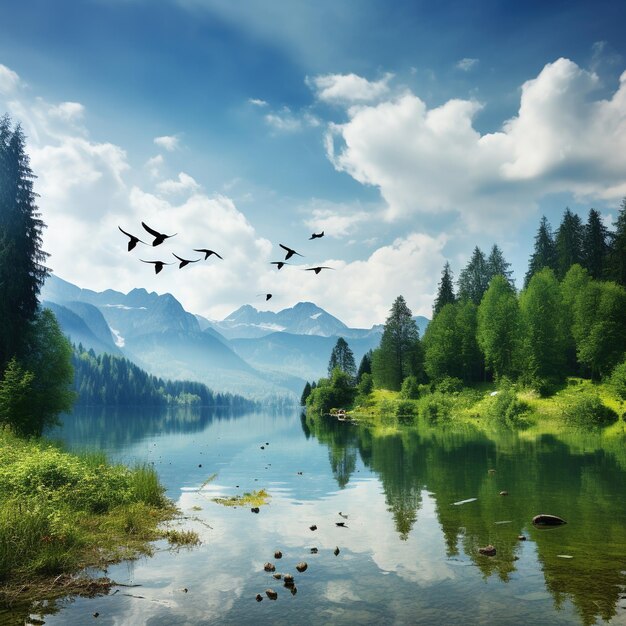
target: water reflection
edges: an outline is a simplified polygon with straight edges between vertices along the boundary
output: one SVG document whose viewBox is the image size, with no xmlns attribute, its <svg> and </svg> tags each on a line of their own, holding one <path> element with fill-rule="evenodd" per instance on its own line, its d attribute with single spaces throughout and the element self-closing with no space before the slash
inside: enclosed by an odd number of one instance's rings
<svg viewBox="0 0 626 626">
<path fill-rule="evenodd" d="M 524 575 L 527 564 L 520 560 L 528 545 L 518 539 L 519 534 L 526 536 L 533 542 L 546 585 L 558 610 L 570 598 L 585 625 L 614 618 L 626 587 L 626 480 L 624 465 L 626 450 L 623 438 L 608 442 L 597 435 L 570 433 L 561 438 L 546 434 L 535 440 L 525 440 L 510 432 L 497 433 L 490 437 L 470 427 L 416 428 L 393 433 L 358 427 L 327 418 L 309 419 L 308 427 L 329 449 L 332 470 L 340 487 L 346 486 L 350 476 L 337 471 L 335 459 L 350 458 L 357 451 L 363 461 L 379 478 L 400 539 L 408 538 L 421 512 L 423 492 L 431 495 L 435 504 L 436 515 L 444 535 L 447 558 L 467 556 L 486 578 L 495 575 L 504 583 Z M 558 514 L 568 520 L 568 524 L 557 529 L 539 530 L 531 525 L 532 516 L 542 512 Z M 497 550 L 495 559 L 479 555 L 478 547 L 493 544 Z M 474 497 L 478 500 L 453 507 L 453 502 Z"/>
<path fill-rule="evenodd" d="M 471 428 L 418 427 L 399 431 L 372 429 L 326 418 L 309 418 L 293 413 L 263 411 L 243 414 L 197 410 L 103 411 L 99 409 L 72 414 L 55 434 L 73 448 L 100 447 L 119 460 L 151 460 L 186 519 L 179 522 L 198 531 L 204 543 L 194 550 L 170 553 L 160 543 L 155 557 L 112 567 L 109 573 L 116 581 L 141 585 L 141 600 L 121 593 L 96 600 L 77 599 L 45 622 L 64 626 L 90 622 L 95 611 L 103 624 L 400 624 L 431 624 L 592 623 L 597 620 L 617 622 L 626 618 L 619 608 L 626 582 L 626 448 L 624 440 L 602 441 L 595 435 L 542 436 L 533 441 L 513 433 L 487 434 Z M 306 559 L 310 568 L 297 579 L 298 595 L 287 594 L 262 568 L 278 548 L 285 553 L 278 570 L 293 572 L 296 562 Z M 213 496 L 229 496 L 264 487 L 272 497 L 257 516 L 245 508 L 225 508 L 212 501 Z M 538 513 L 558 513 L 569 523 L 554 530 L 536 530 L 529 522 Z M 253 596 L 271 586 L 279 591 L 279 601 L 256 603 Z M 481 556 L 477 549 L 491 543 L 498 549 L 495 557 Z M 203 490 L 199 488 L 213 472 L 219 476 Z M 478 498 L 456 507 L 451 503 Z M 344 519 L 347 529 L 334 525 Z"/>
</svg>

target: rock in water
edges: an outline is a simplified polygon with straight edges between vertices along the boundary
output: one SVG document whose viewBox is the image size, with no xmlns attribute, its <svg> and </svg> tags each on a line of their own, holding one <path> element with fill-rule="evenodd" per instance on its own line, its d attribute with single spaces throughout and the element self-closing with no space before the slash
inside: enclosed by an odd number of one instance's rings
<svg viewBox="0 0 626 626">
<path fill-rule="evenodd" d="M 289 587 L 294 585 L 294 577 L 290 574 L 285 574 L 283 577 L 285 587 Z"/>
<path fill-rule="evenodd" d="M 282 552 L 278 550 L 274 552 L 274 558 L 278 559 L 282 558 Z"/>
<path fill-rule="evenodd" d="M 278 596 L 278 593 L 272 589 L 267 589 L 265 592 L 267 596 L 270 600 L 276 600 Z"/>
<path fill-rule="evenodd" d="M 306 562 L 301 562 L 296 565 L 296 569 L 300 572 L 302 573 L 303 572 L 308 568 L 308 566 Z"/>
<path fill-rule="evenodd" d="M 533 524 L 539 526 L 556 526 L 568 523 L 561 518 L 557 516 L 548 514 L 539 514 L 534 517 L 532 521 Z"/>
<path fill-rule="evenodd" d="M 499 493 L 500 496 L 507 496 L 509 495 L 508 491 L 507 491 L 504 490 Z"/>
<path fill-rule="evenodd" d="M 310 549 L 310 553 L 312 554 L 316 554 L 318 553 L 318 549 L 317 547 L 313 547 Z"/>
<path fill-rule="evenodd" d="M 337 546 L 334 551 L 334 555 L 336 556 L 339 555 L 340 551 L 340 550 Z"/>
<path fill-rule="evenodd" d="M 260 510 L 259 507 L 252 507 L 251 510 L 252 513 L 254 513 L 258 514 Z"/>
<path fill-rule="evenodd" d="M 257 602 L 261 602 L 263 599 L 262 595 L 260 594 L 256 594 L 256 600 Z"/>
<path fill-rule="evenodd" d="M 518 538 L 519 541 L 526 541 L 527 539 L 528 538 L 524 535 L 519 535 Z"/>
<path fill-rule="evenodd" d="M 313 531 L 317 530 L 317 526 L 314 524 L 309 527 L 311 531 Z"/>
<path fill-rule="evenodd" d="M 275 566 L 272 564 L 268 562 L 264 564 L 264 570 L 267 572 L 274 572 L 275 570 Z"/>
<path fill-rule="evenodd" d="M 492 545 L 491 544 L 487 546 L 482 548 L 479 548 L 479 553 L 488 556 L 495 556 L 496 554 L 496 548 Z"/>
</svg>

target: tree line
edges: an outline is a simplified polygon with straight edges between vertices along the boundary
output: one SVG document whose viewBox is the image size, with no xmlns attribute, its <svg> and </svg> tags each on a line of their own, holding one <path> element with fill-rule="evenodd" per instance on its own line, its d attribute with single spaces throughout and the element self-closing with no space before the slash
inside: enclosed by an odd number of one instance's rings
<svg viewBox="0 0 626 626">
<path fill-rule="evenodd" d="M 72 360 L 74 375 L 73 389 L 77 395 L 77 404 L 86 405 L 129 406 L 142 404 L 142 406 L 193 405 L 213 407 L 227 407 L 237 409 L 250 409 L 255 407 L 255 403 L 238 395 L 227 393 L 216 393 L 202 383 L 189 381 L 175 381 L 167 380 L 151 375 L 127 359 L 107 354 L 98 355 L 91 349 L 87 351 L 80 345 L 73 351 Z"/>
<path fill-rule="evenodd" d="M 568 376 L 581 376 L 596 379 L 606 378 L 626 357 L 626 202 L 625 198 L 619 209 L 614 232 L 605 227 L 597 210 L 591 208 L 586 224 L 567 208 L 555 234 L 545 216 L 540 221 L 522 290 L 517 292 L 508 261 L 496 244 L 487 255 L 477 246 L 455 284 L 449 262 L 445 262 L 433 307 L 433 317 L 422 339 L 403 296 L 399 296 L 392 305 L 378 348 L 364 356 L 357 373 L 350 348 L 343 338 L 339 339 L 330 359 L 328 377 L 304 388 L 302 402 L 322 408 L 347 405 L 375 388 L 399 391 L 408 398 L 416 395 L 419 383 L 440 384 L 451 379 L 466 384 L 506 378 L 545 391 Z"/>
</svg>

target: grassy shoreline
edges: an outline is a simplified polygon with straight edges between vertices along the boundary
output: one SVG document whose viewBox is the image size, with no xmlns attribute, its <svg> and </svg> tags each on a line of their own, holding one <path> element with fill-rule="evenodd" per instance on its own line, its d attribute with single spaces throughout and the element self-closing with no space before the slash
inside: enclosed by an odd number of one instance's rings
<svg viewBox="0 0 626 626">
<path fill-rule="evenodd" d="M 178 544 L 183 535 L 186 543 L 198 543 L 195 533 L 177 534 L 159 527 L 162 523 L 174 519 L 179 513 L 171 501 L 167 499 L 153 467 L 144 464 L 130 468 L 109 463 L 102 453 L 74 454 L 64 451 L 57 445 L 44 439 L 22 439 L 0 428 L 0 606 L 76 594 L 94 595 L 108 592 L 114 583 L 107 578 L 93 579 L 74 575 L 86 568 L 106 569 L 109 564 L 151 554 L 153 540 L 165 539 Z"/>
<path fill-rule="evenodd" d="M 420 420 L 432 425 L 438 424 L 467 423 L 484 430 L 504 427 L 528 433 L 557 432 L 572 427 L 600 430 L 607 436 L 624 434 L 626 419 L 626 402 L 621 401 L 608 384 L 596 383 L 586 379 L 572 377 L 567 379 L 563 385 L 549 396 L 542 396 L 532 389 L 512 385 L 499 387 L 494 383 L 483 383 L 453 391 L 431 390 L 427 385 L 421 385 L 419 397 L 407 400 L 400 392 L 376 389 L 365 398 L 359 398 L 347 412 L 347 417 L 376 428 L 393 429 L 410 426 Z M 313 415 L 320 409 L 314 406 L 309 408 Z"/>
</svg>

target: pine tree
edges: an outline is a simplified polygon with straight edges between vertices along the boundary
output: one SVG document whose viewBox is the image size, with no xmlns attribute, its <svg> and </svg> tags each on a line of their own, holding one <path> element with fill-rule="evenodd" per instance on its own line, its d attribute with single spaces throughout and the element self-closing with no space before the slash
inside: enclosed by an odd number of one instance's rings
<svg viewBox="0 0 626 626">
<path fill-rule="evenodd" d="M 300 403 L 301 407 L 306 405 L 306 401 L 307 399 L 311 393 L 311 386 L 309 382 L 307 381 L 304 388 L 301 396 Z"/>
<path fill-rule="evenodd" d="M 364 374 L 371 374 L 372 368 L 372 352 L 371 348 L 369 351 L 364 354 L 362 358 L 358 369 L 356 378 L 357 384 L 360 382 Z"/>
<path fill-rule="evenodd" d="M 487 261 L 484 254 L 479 247 L 475 247 L 471 258 L 466 267 L 461 271 L 458 282 L 458 300 L 469 300 L 478 306 L 489 285 L 489 273 Z"/>
<path fill-rule="evenodd" d="M 495 275 L 503 275 L 514 288 L 514 281 L 512 277 L 513 273 L 510 269 L 511 264 L 506 261 L 502 252 L 498 245 L 494 244 L 487 259 L 487 264 L 488 284 Z"/>
<path fill-rule="evenodd" d="M 597 280 L 604 278 L 607 270 L 607 265 L 609 249 L 609 233 L 607 228 L 602 222 L 600 214 L 597 210 L 591 209 L 589 212 L 588 220 L 583 230 L 582 251 L 582 266 L 587 269 L 591 277 Z"/>
<path fill-rule="evenodd" d="M 43 265 L 48 255 L 41 249 L 43 224 L 35 202 L 36 196 L 33 190 L 33 175 L 25 149 L 25 138 L 19 123 L 13 131 L 7 115 L 0 119 L 0 321 L 0 373 L 4 369 L 10 358 L 16 354 L 25 335 L 28 324 L 34 319 L 38 304 L 38 295 L 49 270 Z"/>
<path fill-rule="evenodd" d="M 544 215 L 540 222 L 539 228 L 535 237 L 534 250 L 529 261 L 529 267 L 524 282 L 524 287 L 527 287 L 530 280 L 535 273 L 546 267 L 557 270 L 557 261 L 556 248 L 550 225 Z"/>
<path fill-rule="evenodd" d="M 373 353 L 372 362 L 372 370 L 375 386 L 393 390 L 399 390 L 405 377 L 412 374 L 420 378 L 422 374 L 422 366 L 421 347 L 419 339 L 419 331 L 405 300 L 402 296 L 398 296 L 392 306 L 389 316 L 386 321 L 379 348 Z"/>
<path fill-rule="evenodd" d="M 557 261 L 556 276 L 561 280 L 573 264 L 581 264 L 583 255 L 583 226 L 579 216 L 571 212 L 569 208 L 566 208 L 560 225 L 556 233 L 555 242 Z"/>
<path fill-rule="evenodd" d="M 611 279 L 625 287 L 626 285 L 626 198 L 624 198 L 620 207 L 616 221 L 616 229 L 611 238 L 611 246 L 609 256 L 609 271 Z"/>
<path fill-rule="evenodd" d="M 331 377 L 334 369 L 338 368 L 352 378 L 356 377 L 356 367 L 353 353 L 348 344 L 341 336 L 332 351 L 329 361 L 328 368 L 328 376 Z"/>
<path fill-rule="evenodd" d="M 446 262 L 442 271 L 442 276 L 439 284 L 437 296 L 436 296 L 433 307 L 433 317 L 437 315 L 446 304 L 453 304 L 456 300 L 453 287 L 453 283 L 452 272 L 450 268 L 449 262 Z"/>
</svg>

